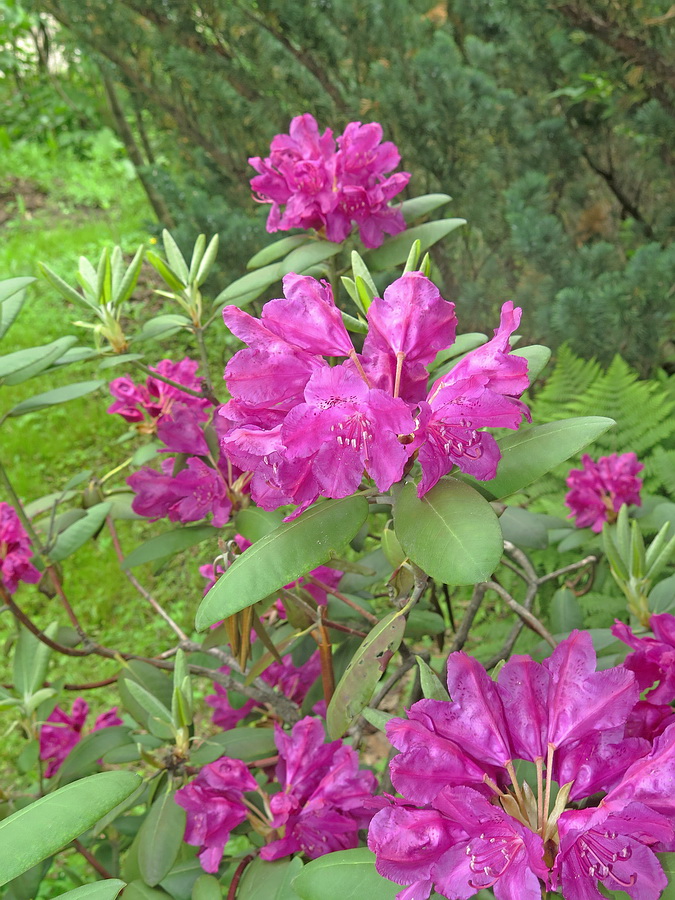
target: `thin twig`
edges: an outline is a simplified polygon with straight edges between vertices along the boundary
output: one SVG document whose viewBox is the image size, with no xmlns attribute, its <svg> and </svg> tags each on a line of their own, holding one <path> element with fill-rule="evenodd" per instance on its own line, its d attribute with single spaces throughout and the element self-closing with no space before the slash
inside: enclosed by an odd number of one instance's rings
<svg viewBox="0 0 675 900">
<path fill-rule="evenodd" d="M 485 583 L 489 589 L 495 591 L 520 618 L 534 631 L 550 644 L 551 647 L 556 648 L 557 644 L 554 638 L 546 628 L 529 610 L 519 603 L 498 583 L 493 581 L 490 581 Z"/>
<path fill-rule="evenodd" d="M 538 580 L 540 585 L 541 584 L 560 576 L 579 569 L 585 566 L 595 564 L 598 560 L 596 556 L 591 555 L 576 563 L 574 563 L 540 577 Z"/>
<path fill-rule="evenodd" d="M 471 627 L 482 602 L 487 589 L 485 583 L 480 583 L 475 585 L 471 600 L 467 608 L 454 638 L 447 653 L 455 652 L 462 649 L 467 639 Z"/>
<path fill-rule="evenodd" d="M 140 583 L 131 573 L 128 569 L 122 567 L 124 573 L 129 581 L 137 591 L 152 607 L 158 614 L 170 627 L 181 641 L 188 640 L 188 636 L 164 609 L 159 603 Z M 113 542 L 114 547 L 119 561 L 122 563 L 125 557 L 121 547 L 118 534 L 111 516 L 107 516 L 106 520 Z"/>
<path fill-rule="evenodd" d="M 202 399 L 211 399 L 202 391 L 197 391 L 186 386 L 178 382 L 164 376 L 156 372 L 148 366 L 140 361 L 136 360 L 134 364 L 146 374 L 156 380 L 160 381 L 180 390 L 189 395 Z"/>
<path fill-rule="evenodd" d="M 243 858 L 237 867 L 233 875 L 229 888 L 227 896 L 227 900 L 235 900 L 237 890 L 242 874 L 249 863 L 253 860 L 254 856 L 251 854 Z"/>
<path fill-rule="evenodd" d="M 309 574 L 304 576 L 304 581 L 316 586 L 340 600 L 347 605 L 372 624 L 377 624 L 379 620 L 377 616 L 367 611 L 357 603 L 339 591 L 312 575 Z"/>
<path fill-rule="evenodd" d="M 73 846 L 77 851 L 103 879 L 111 879 L 114 877 L 96 858 L 88 849 L 81 844 L 79 840 L 76 839 L 72 841 Z"/>
</svg>

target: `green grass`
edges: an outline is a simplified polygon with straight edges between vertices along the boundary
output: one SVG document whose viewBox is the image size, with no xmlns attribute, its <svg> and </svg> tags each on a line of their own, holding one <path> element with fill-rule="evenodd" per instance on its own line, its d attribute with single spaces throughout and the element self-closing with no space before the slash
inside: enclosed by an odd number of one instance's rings
<svg viewBox="0 0 675 900">
<path fill-rule="evenodd" d="M 38 274 L 37 262 L 44 262 L 73 285 L 80 255 L 96 260 L 103 246 L 119 244 L 128 255 L 148 238 L 146 226 L 153 216 L 139 184 L 127 178 L 118 161 L 78 159 L 72 154 L 51 155 L 41 147 L 21 143 L 5 153 L 5 172 L 0 178 L 0 189 L 15 186 L 14 216 L 0 226 L 0 278 Z M 142 442 L 118 445 L 128 426 L 119 417 L 105 413 L 111 399 L 105 388 L 93 394 L 54 408 L 7 420 L 2 428 L 0 456 L 23 503 L 60 489 L 77 472 L 92 470 L 99 478 L 119 463 Z M 85 545 L 63 563 L 65 589 L 86 630 L 98 641 L 114 648 L 153 655 L 171 644 L 172 636 L 120 571 L 110 535 L 104 530 L 96 540 Z M 66 334 L 76 335 L 81 346 L 90 346 L 91 332 L 73 324 L 84 313 L 61 298 L 42 280 L 28 288 L 28 299 L 19 317 L 3 340 L 0 355 L 44 343 Z M 139 576 L 189 632 L 194 607 L 202 592 L 196 566 L 205 560 L 203 551 L 193 566 L 170 565 L 160 578 L 154 578 L 146 566 Z M 64 384 L 94 378 L 112 378 L 125 373 L 123 369 L 98 370 L 95 363 L 79 363 L 0 390 L 0 414 L 30 396 Z M 54 657 L 48 678 L 77 682 L 96 681 L 114 675 L 120 664 L 97 657 L 76 660 Z M 24 585 L 16 598 L 43 628 L 52 620 L 67 624 L 59 603 Z M 125 553 L 143 540 L 173 526 L 166 522 L 157 523 L 121 521 L 117 526 Z M 6 768 L 20 748 L 15 733 L 0 751 L 0 769 Z M 7 651 L 16 628 L 8 613 L 0 617 L 0 637 Z M 185 352 L 182 342 L 173 340 L 173 347 L 154 346 L 157 357 Z M 102 691 L 100 696 L 88 697 L 94 707 L 115 703 L 113 690 Z M 0 682 L 12 682 L 6 651 L 0 664 Z M 11 727 L 12 713 L 0 713 L 0 730 Z M 124 471 L 114 483 L 124 486 Z M 0 500 L 11 500 L 0 488 Z"/>
</svg>

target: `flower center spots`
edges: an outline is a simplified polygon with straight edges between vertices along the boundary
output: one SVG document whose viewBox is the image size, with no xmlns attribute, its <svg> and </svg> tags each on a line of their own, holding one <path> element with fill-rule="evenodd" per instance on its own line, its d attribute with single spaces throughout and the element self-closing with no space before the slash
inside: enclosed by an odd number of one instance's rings
<svg viewBox="0 0 675 900">
<path fill-rule="evenodd" d="M 445 453 L 455 457 L 463 457 L 473 460 L 479 459 L 484 453 L 480 443 L 481 439 L 481 434 L 470 427 L 470 423 L 466 420 L 462 420 L 454 426 L 437 423 L 435 427 L 440 442 Z"/>
<path fill-rule="evenodd" d="M 598 879 L 604 882 L 609 879 L 621 888 L 633 887 L 638 877 L 634 872 L 626 882 L 615 873 L 614 866 L 618 861 L 628 860 L 632 855 L 632 851 L 629 845 L 619 846 L 616 841 L 618 835 L 613 832 L 600 833 L 592 830 L 579 840 L 579 852 L 586 866 L 589 877 Z M 611 889 L 616 889 L 611 885 L 607 885 Z"/>
<path fill-rule="evenodd" d="M 289 181 L 293 189 L 310 194 L 314 194 L 318 193 L 323 189 L 325 180 L 324 175 L 320 168 L 311 162 L 303 161 L 297 163 L 294 167 L 292 176 Z"/>
<path fill-rule="evenodd" d="M 491 888 L 508 869 L 522 845 L 522 841 L 513 834 L 505 834 L 488 837 L 485 833 L 481 833 L 478 837 L 471 840 L 467 845 L 465 851 L 470 858 L 469 867 L 476 876 L 475 882 L 469 882 L 472 888 L 480 889 Z"/>
<path fill-rule="evenodd" d="M 331 431 L 336 434 L 336 440 L 339 446 L 349 447 L 358 452 L 365 450 L 367 462 L 368 443 L 373 441 L 373 435 L 369 429 L 369 424 L 365 418 L 358 413 L 349 417 L 343 421 L 331 426 Z"/>
</svg>

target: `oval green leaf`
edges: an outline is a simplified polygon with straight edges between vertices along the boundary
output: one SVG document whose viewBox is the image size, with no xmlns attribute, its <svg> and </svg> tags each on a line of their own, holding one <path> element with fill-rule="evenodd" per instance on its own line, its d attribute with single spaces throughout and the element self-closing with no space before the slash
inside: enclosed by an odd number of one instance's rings
<svg viewBox="0 0 675 900">
<path fill-rule="evenodd" d="M 65 336 L 45 345 L 25 349 L 0 357 L 0 383 L 8 385 L 16 385 L 32 377 L 45 369 L 66 352 L 78 339 L 74 336 Z"/>
<path fill-rule="evenodd" d="M 238 727 L 209 737 L 195 750 L 191 754 L 191 762 L 195 765 L 199 766 L 211 763 L 223 756 L 241 760 L 248 763 L 274 756 L 278 753 L 272 728 L 256 728 Z"/>
<path fill-rule="evenodd" d="M 438 581 L 453 585 L 474 584 L 488 579 L 499 563 L 503 552 L 503 539 L 497 516 L 487 501 L 474 489 L 454 478 L 444 477 L 421 499 L 417 498 L 416 487 L 413 483 L 406 483 L 396 498 L 393 509 L 395 531 L 401 545 L 409 558 L 430 576 Z"/>
<path fill-rule="evenodd" d="M 100 729 L 89 733 L 76 745 L 66 758 L 58 773 L 58 785 L 64 785 L 90 773 L 98 768 L 98 760 L 108 752 L 123 746 L 130 746 L 135 749 L 135 743 L 130 736 L 130 729 L 126 726 L 113 726 Z"/>
<path fill-rule="evenodd" d="M 50 559 L 56 562 L 65 559 L 86 543 L 102 526 L 111 508 L 111 503 L 103 502 L 89 508 L 85 517 L 80 519 L 62 532 L 58 537 L 55 545 L 49 553 Z"/>
<path fill-rule="evenodd" d="M 386 240 L 381 247 L 367 252 L 364 257 L 369 269 L 380 270 L 390 269 L 406 262 L 411 246 L 416 240 L 420 241 L 422 253 L 455 229 L 466 224 L 466 220 L 459 218 L 448 218 L 425 223 L 402 232 Z"/>
<path fill-rule="evenodd" d="M 107 879 L 104 881 L 93 884 L 85 885 L 60 895 L 64 900 L 115 900 L 122 889 L 126 886 L 124 882 L 118 879 Z"/>
<path fill-rule="evenodd" d="M 169 873 L 177 857 L 182 843 L 185 830 L 186 816 L 185 810 L 175 802 L 173 790 L 166 790 L 156 799 L 142 825 L 139 834 L 138 860 L 141 874 L 147 884 L 154 887 Z"/>
<path fill-rule="evenodd" d="M 432 193 L 409 199 L 404 201 L 401 205 L 401 210 L 407 223 L 409 223 L 422 216 L 445 204 L 451 200 L 451 196 L 443 193 Z"/>
<path fill-rule="evenodd" d="M 274 529 L 237 558 L 204 598 L 196 614 L 196 628 L 201 630 L 261 600 L 330 559 L 332 554 L 338 554 L 357 533 L 368 515 L 368 503 L 362 495 L 356 495 L 345 498 L 323 501 L 308 509 L 298 518 Z"/>
<path fill-rule="evenodd" d="M 339 900 L 394 900 L 401 886 L 389 881 L 378 874 L 375 867 L 375 855 L 365 847 L 327 854 L 306 864 L 291 884 L 302 900 L 335 900 L 337 886 Z"/>
<path fill-rule="evenodd" d="M 309 239 L 307 234 L 289 236 L 273 242 L 262 249 L 253 256 L 247 263 L 247 269 L 251 270 L 259 268 L 287 256 L 290 252 L 307 243 Z"/>
<path fill-rule="evenodd" d="M 5 884 L 42 860 L 54 854 L 93 825 L 108 811 L 132 794 L 141 782 L 140 776 L 132 773 L 118 771 L 97 774 L 75 782 L 43 797 L 0 822 L 0 886 Z"/>
<path fill-rule="evenodd" d="M 326 718 L 328 735 L 332 740 L 341 737 L 371 699 L 375 687 L 383 674 L 392 655 L 398 648 L 405 632 L 406 620 L 401 609 L 391 613 L 376 625 L 364 640 L 354 655 L 337 685 L 327 709 Z"/>
<path fill-rule="evenodd" d="M 122 564 L 123 568 L 127 569 L 174 554 L 216 536 L 219 531 L 208 525 L 182 527 L 155 537 L 135 548 L 124 560 Z"/>
<path fill-rule="evenodd" d="M 29 397 L 10 410 L 8 415 L 14 417 L 29 413 L 73 400 L 91 393 L 104 385 L 104 380 L 90 380 L 88 381 L 74 383 Z"/>
<path fill-rule="evenodd" d="M 614 419 L 593 416 L 566 419 L 518 431 L 499 440 L 499 447 L 502 454 L 495 479 L 485 482 L 478 482 L 468 477 L 464 479 L 467 483 L 479 485 L 482 492 L 487 492 L 496 499 L 501 499 L 522 489 L 558 465 L 576 454 L 615 424 Z"/>
<path fill-rule="evenodd" d="M 254 860 L 245 870 L 237 892 L 237 900 L 299 900 L 299 896 L 291 885 L 294 878 L 299 874 L 303 867 L 302 861 L 298 856 L 291 860 L 285 859 L 272 862 L 267 862 L 260 859 Z M 193 900 L 197 899 L 193 892 Z"/>
</svg>

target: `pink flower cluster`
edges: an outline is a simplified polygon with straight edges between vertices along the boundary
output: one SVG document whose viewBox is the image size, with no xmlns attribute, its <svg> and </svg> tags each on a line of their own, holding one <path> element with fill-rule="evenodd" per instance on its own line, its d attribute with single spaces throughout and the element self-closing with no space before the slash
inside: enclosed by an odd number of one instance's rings
<svg viewBox="0 0 675 900">
<path fill-rule="evenodd" d="M 589 527 L 596 533 L 601 532 L 604 522 L 614 522 L 623 504 L 641 505 L 640 492 L 643 481 L 636 476 L 645 466 L 639 462 L 634 452 L 619 454 L 599 458 L 595 463 L 588 454 L 582 456 L 582 468 L 571 470 L 566 480 L 567 486 L 571 489 L 565 497 L 565 502 L 571 511 L 568 517 L 576 517 L 575 525 L 580 528 Z"/>
<path fill-rule="evenodd" d="M 292 119 L 288 134 L 279 134 L 272 140 L 269 158 L 249 158 L 249 163 L 259 174 L 251 179 L 251 185 L 259 200 L 272 205 L 267 222 L 267 231 L 314 228 L 332 242 L 342 242 L 350 234 L 354 223 L 358 226 L 361 240 L 366 247 L 372 248 L 381 245 L 385 234 L 394 235 L 406 229 L 401 209 L 389 207 L 389 201 L 403 190 L 409 181 L 410 173 L 402 172 L 387 176 L 400 163 L 400 154 L 392 142 L 381 143 L 383 132 L 380 124 L 351 122 L 337 141 L 337 148 L 330 128 L 320 135 L 317 123 L 309 113 Z"/>
<path fill-rule="evenodd" d="M 83 729 L 89 710 L 87 702 L 83 698 L 79 697 L 74 700 L 69 715 L 57 705 L 40 730 L 39 743 L 40 759 L 49 763 L 45 772 L 46 779 L 55 775 L 68 755 L 83 737 Z M 122 721 L 116 714 L 118 708 L 114 708 L 98 716 L 91 730 L 93 732 L 108 727 L 122 725 Z"/>
<path fill-rule="evenodd" d="M 489 342 L 466 355 L 427 391 L 428 365 L 455 341 L 456 323 L 454 304 L 443 299 L 435 285 L 418 271 L 403 275 L 385 290 L 383 298 L 374 298 L 368 312 L 369 331 L 360 354 L 355 350 L 327 283 L 290 273 L 283 279 L 284 297 L 267 302 L 259 320 L 232 306 L 224 307 L 224 320 L 231 331 L 249 346 L 235 354 L 226 367 L 225 377 L 232 399 L 219 410 L 224 419 L 222 448 L 235 465 L 252 472 L 251 493 L 255 503 L 268 510 L 291 502 L 303 510 L 321 495 L 336 498 L 348 496 L 359 488 L 365 471 L 382 492 L 401 479 L 416 453 L 423 471 L 418 493 L 421 497 L 455 466 L 483 481 L 494 477 L 501 452 L 493 435 L 479 429 L 495 427 L 517 428 L 530 411 L 518 398 L 528 386 L 526 359 L 510 354 L 509 339 L 519 324 L 521 311 L 508 302 L 503 304 L 500 325 Z M 341 364 L 331 366 L 324 357 L 344 358 Z"/>
<path fill-rule="evenodd" d="M 586 900 L 602 896 L 598 888 L 627 892 L 635 900 L 656 900 L 668 883 L 655 852 L 675 850 L 675 715 L 656 732 L 638 737 L 631 733 L 631 717 L 639 701 L 640 688 L 633 672 L 622 667 L 597 672 L 591 637 L 575 631 L 541 664 L 524 655 L 509 659 L 494 682 L 476 660 L 460 652 L 449 655 L 447 670 L 450 702 L 423 700 L 413 704 L 406 719 L 391 719 L 386 734 L 400 753 L 391 763 L 392 783 L 401 795 L 372 819 L 368 846 L 375 852 L 377 869 L 386 878 L 406 886 L 397 896 L 398 900 L 426 900 L 434 889 L 451 900 L 464 900 L 489 887 L 500 900 L 541 900 L 542 890 L 559 891 L 568 900 Z M 517 759 L 534 763 L 533 785 L 519 782 L 514 764 Z"/>
<path fill-rule="evenodd" d="M 209 417 L 204 408 L 213 404 L 206 398 L 196 397 L 153 376 L 149 376 L 144 384 L 136 384 L 128 375 L 112 380 L 109 387 L 115 400 L 106 411 L 111 414 L 118 414 L 128 422 L 134 424 L 142 433 L 155 433 L 159 424 L 168 417 L 173 426 L 166 422 L 163 427 L 170 427 L 171 433 L 178 432 L 182 426 L 205 421 Z M 198 363 L 187 357 L 177 363 L 165 358 L 155 367 L 150 367 L 152 371 L 193 391 L 201 391 L 202 379 L 197 376 Z"/>
<path fill-rule="evenodd" d="M 365 827 L 382 802 L 372 795 L 377 782 L 372 772 L 359 770 L 358 753 L 339 740 L 326 744 L 323 725 L 319 720 L 306 717 L 296 724 L 288 734 L 275 724 L 275 739 L 279 753 L 275 774 L 280 790 L 270 797 L 261 790 L 243 762 L 225 757 L 203 768 L 196 779 L 176 793 L 176 802 L 187 811 L 185 842 L 199 847 L 199 861 L 206 872 L 217 872 L 225 845 L 233 828 L 250 818 L 251 803 L 245 802 L 246 792 L 256 792 L 263 796 L 263 805 L 268 813 L 255 813 L 256 829 L 267 833 L 267 843 L 259 853 L 263 860 L 274 860 L 300 851 L 311 859 L 338 850 L 354 848 L 358 843 L 358 830 Z"/>
<path fill-rule="evenodd" d="M 242 472 L 236 471 L 222 453 L 213 460 L 204 429 L 210 417 L 207 407 L 213 405 L 208 399 L 193 396 L 152 376 L 147 379 L 145 385 L 137 385 L 126 376 L 112 381 L 110 388 L 116 400 L 108 409 L 108 413 L 116 413 L 137 426 L 144 433 L 154 433 L 165 446 L 159 471 L 149 467 L 142 468 L 126 480 L 136 494 L 132 506 L 135 512 L 152 520 L 167 517 L 174 522 L 200 521 L 211 515 L 213 526 L 220 527 L 228 521 L 234 496 L 245 484 L 236 482 Z M 192 390 L 201 389 L 201 380 L 196 374 L 198 363 L 186 357 L 176 364 L 166 358 L 153 371 Z M 218 430 L 222 420 L 215 418 L 214 429 Z M 179 457 L 166 454 L 184 454 L 184 461 Z"/>
<path fill-rule="evenodd" d="M 5 502 L 0 502 L 0 584 L 10 594 L 15 593 L 20 582 L 37 583 L 41 577 L 39 572 L 30 561 L 32 556 L 31 543 L 14 508 Z"/>
</svg>

